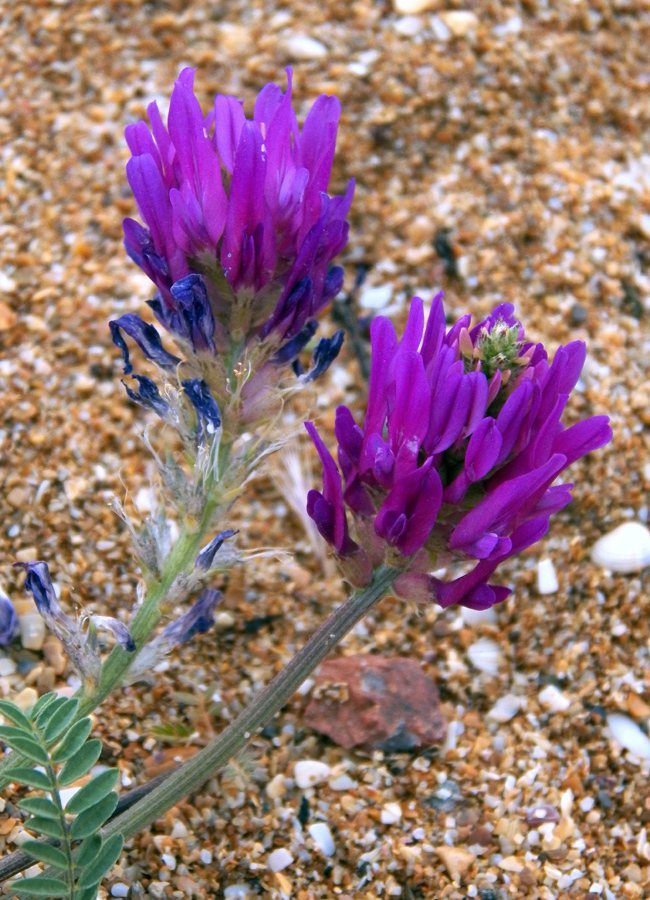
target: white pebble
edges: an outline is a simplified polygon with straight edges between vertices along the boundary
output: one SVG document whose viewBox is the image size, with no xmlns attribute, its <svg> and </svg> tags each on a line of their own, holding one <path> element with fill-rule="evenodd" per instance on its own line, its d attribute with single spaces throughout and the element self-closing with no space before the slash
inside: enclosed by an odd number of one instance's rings
<svg viewBox="0 0 650 900">
<path fill-rule="evenodd" d="M 511 694 L 507 694 L 497 700 L 493 707 L 487 713 L 488 718 L 499 723 L 504 723 L 510 721 L 513 717 L 517 715 L 520 710 L 522 705 L 521 698 Z"/>
<path fill-rule="evenodd" d="M 594 798 L 590 796 L 586 796 L 580 800 L 579 804 L 582 811 L 586 813 L 592 810 L 595 804 Z"/>
<path fill-rule="evenodd" d="M 189 835 L 188 831 L 186 827 L 182 821 L 175 821 L 170 835 L 172 839 L 187 839 Z"/>
<path fill-rule="evenodd" d="M 394 0 L 394 8 L 396 12 L 405 15 L 417 14 L 432 8 L 436 5 L 436 0 Z"/>
<path fill-rule="evenodd" d="M 561 692 L 556 686 L 549 684 L 539 693 L 538 698 L 541 704 L 553 712 L 563 712 L 570 706 L 572 701 Z"/>
<path fill-rule="evenodd" d="M 286 848 L 278 848 L 269 855 L 267 862 L 267 867 L 274 873 L 281 871 L 293 863 L 293 857 Z"/>
<path fill-rule="evenodd" d="M 641 214 L 638 224 L 640 230 L 644 237 L 650 240 L 650 215 L 646 214 Z"/>
<path fill-rule="evenodd" d="M 358 787 L 358 783 L 345 773 L 343 773 L 333 778 L 328 782 L 328 786 L 335 791 L 348 791 L 356 789 Z"/>
<path fill-rule="evenodd" d="M 301 789 L 305 789 L 327 781 L 330 775 L 331 769 L 327 764 L 314 760 L 304 760 L 296 763 L 294 769 L 294 778 L 297 786 Z"/>
<path fill-rule="evenodd" d="M 200 862 L 205 865 L 209 865 L 212 861 L 212 854 L 209 850 L 203 849 L 200 852 Z"/>
<path fill-rule="evenodd" d="M 401 820 L 402 812 L 400 804 L 396 802 L 389 802 L 382 807 L 381 816 L 381 823 L 389 825 L 396 824 Z"/>
<path fill-rule="evenodd" d="M 393 286 L 389 284 L 378 286 L 370 286 L 365 288 L 361 293 L 359 299 L 359 305 L 364 308 L 369 309 L 379 309 L 384 307 L 390 302 L 393 292 Z"/>
<path fill-rule="evenodd" d="M 446 42 L 452 37 L 451 32 L 445 23 L 437 16 L 432 16 L 430 20 L 431 27 L 435 37 L 437 40 Z"/>
<path fill-rule="evenodd" d="M 118 883 L 113 885 L 111 889 L 111 897 L 120 898 L 124 898 L 128 897 L 129 890 L 129 886 L 122 883 Z"/>
<path fill-rule="evenodd" d="M 497 614 L 494 607 L 489 607 L 483 610 L 477 610 L 466 607 L 461 607 L 461 616 L 463 624 L 472 627 L 483 625 L 494 625 L 498 624 Z"/>
<path fill-rule="evenodd" d="M 308 830 L 317 847 L 326 856 L 332 856 L 335 851 L 334 841 L 329 827 L 325 823 L 319 822 L 309 826 Z"/>
<path fill-rule="evenodd" d="M 494 27 L 493 32 L 495 36 L 501 38 L 520 33 L 523 24 L 522 19 L 518 16 L 514 16 L 504 22 Z"/>
<path fill-rule="evenodd" d="M 320 59 L 326 56 L 328 51 L 324 44 L 306 35 L 298 34 L 290 37 L 286 44 L 289 55 L 295 59 L 306 60 Z"/>
<path fill-rule="evenodd" d="M 459 10 L 451 10 L 439 13 L 439 17 L 455 37 L 465 37 L 471 32 L 475 31 L 478 25 L 478 19 L 475 14 L 469 11 Z"/>
<path fill-rule="evenodd" d="M 417 16 L 410 15 L 412 16 L 406 16 L 396 21 L 394 25 L 395 31 L 402 36 L 407 37 L 413 37 L 421 31 L 422 27 L 422 20 Z"/>
<path fill-rule="evenodd" d="M 60 797 L 64 808 L 66 807 L 69 801 L 82 787 L 67 787 L 69 788 L 64 788 L 59 791 Z"/>
<path fill-rule="evenodd" d="M 43 645 L 45 637 L 45 625 L 44 621 L 38 612 L 31 613 L 31 612 L 19 617 L 20 637 L 23 648 L 33 650 L 40 650 Z"/>
<path fill-rule="evenodd" d="M 650 740 L 643 732 L 638 725 L 625 715 L 617 713 L 614 713 L 607 716 L 607 723 L 614 738 L 626 749 L 637 756 L 641 757 L 645 759 L 650 759 Z"/>
<path fill-rule="evenodd" d="M 614 572 L 626 574 L 640 571 L 650 564 L 650 532 L 645 526 L 638 522 L 626 522 L 598 540 L 593 547 L 591 553 L 592 560 L 597 564 Z"/>
<path fill-rule="evenodd" d="M 247 900 L 251 895 L 250 887 L 246 884 L 241 883 L 239 884 L 232 885 L 224 889 L 224 900 Z"/>
<path fill-rule="evenodd" d="M 176 867 L 176 861 L 175 857 L 170 854 L 164 853 L 161 857 L 164 864 L 166 866 L 173 871 Z"/>
<path fill-rule="evenodd" d="M 16 672 L 17 667 L 15 661 L 9 657 L 2 657 L 0 660 L 0 677 L 6 677 L 12 675 Z"/>
<path fill-rule="evenodd" d="M 467 648 L 467 654 L 472 664 L 480 671 L 489 675 L 497 675 L 501 658 L 501 653 L 499 645 L 494 641 L 488 638 L 481 638 Z"/>
<path fill-rule="evenodd" d="M 0 292 L 11 292 L 15 290 L 17 286 L 16 282 L 4 273 L 5 272 L 0 271 Z"/>
<path fill-rule="evenodd" d="M 559 585 L 554 565 L 551 559 L 546 558 L 539 561 L 537 567 L 537 588 L 539 593 L 543 595 L 556 593 L 559 589 Z"/>
</svg>

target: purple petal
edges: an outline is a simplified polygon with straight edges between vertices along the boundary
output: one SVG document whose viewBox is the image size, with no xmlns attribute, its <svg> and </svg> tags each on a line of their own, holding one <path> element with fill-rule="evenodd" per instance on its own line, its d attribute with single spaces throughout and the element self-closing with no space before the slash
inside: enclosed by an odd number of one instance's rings
<svg viewBox="0 0 650 900">
<path fill-rule="evenodd" d="M 214 611 L 223 598 L 223 594 L 220 591 L 208 588 L 203 591 L 198 599 L 190 608 L 175 621 L 166 627 L 156 639 L 155 643 L 170 647 L 177 646 L 185 643 L 198 634 L 205 634 L 214 625 Z"/>
<path fill-rule="evenodd" d="M 0 646 L 8 646 L 19 631 L 19 623 L 17 614 L 8 596 L 0 589 Z"/>
<path fill-rule="evenodd" d="M 202 379 L 189 379 L 181 382 L 182 387 L 195 409 L 200 426 L 210 435 L 215 433 L 221 426 L 221 415 L 217 404 L 207 383 Z"/>
<path fill-rule="evenodd" d="M 170 405 L 162 398 L 154 381 L 144 376 L 133 374 L 132 378 L 138 382 L 138 390 L 134 392 L 123 380 L 122 382 L 130 399 L 135 402 L 146 408 L 154 411 L 161 419 L 165 420 L 170 412 Z"/>
<path fill-rule="evenodd" d="M 131 374 L 133 368 L 130 362 L 128 347 L 121 334 L 122 330 L 133 339 L 143 352 L 147 358 L 155 363 L 163 369 L 173 370 L 177 367 L 181 360 L 164 349 L 159 333 L 153 325 L 144 322 L 137 314 L 127 313 L 109 323 L 113 343 L 121 350 L 124 361 L 123 371 L 125 375 Z"/>
<path fill-rule="evenodd" d="M 136 643 L 126 625 L 117 619 L 112 617 L 100 616 L 93 616 L 92 621 L 97 628 L 108 630 L 112 633 L 116 640 L 125 651 L 130 653 L 136 651 Z"/>
<path fill-rule="evenodd" d="M 216 95 L 214 107 L 214 123 L 215 127 L 214 138 L 219 156 L 222 163 L 228 172 L 232 173 L 234 166 L 237 147 L 242 129 L 246 120 L 241 101 L 232 96 Z"/>
<path fill-rule="evenodd" d="M 209 571 L 212 566 L 214 558 L 224 541 L 239 533 L 239 529 L 235 530 L 229 529 L 219 533 L 200 551 L 195 560 L 195 568 L 205 572 Z"/>
</svg>

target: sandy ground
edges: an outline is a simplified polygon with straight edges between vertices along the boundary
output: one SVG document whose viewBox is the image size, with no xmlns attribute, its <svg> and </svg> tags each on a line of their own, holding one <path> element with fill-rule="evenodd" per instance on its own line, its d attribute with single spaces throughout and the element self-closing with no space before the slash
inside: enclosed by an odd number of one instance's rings
<svg viewBox="0 0 650 900">
<path fill-rule="evenodd" d="M 296 696 L 239 761 L 128 846 L 101 896 L 124 896 L 119 885 L 134 885 L 129 896 L 239 898 L 544 898 L 642 898 L 650 888 L 648 763 L 613 741 L 605 718 L 618 711 L 647 729 L 650 706 L 646 575 L 612 576 L 590 562 L 589 548 L 598 537 L 623 521 L 647 518 L 650 314 L 649 4 L 643 0 L 524 0 L 511 6 L 488 0 L 452 4 L 434 0 L 284 2 L 8 3 L 0 4 L 0 340 L 1 582 L 14 599 L 23 597 L 13 559 L 47 559 L 65 603 L 128 616 L 138 583 L 126 532 L 107 506 L 112 495 L 135 498 L 148 483 L 148 458 L 138 438 L 144 415 L 123 397 L 117 353 L 110 343 L 106 321 L 124 311 L 141 311 L 151 289 L 121 248 L 121 218 L 136 211 L 124 175 L 124 126 L 140 118 L 153 97 L 165 105 L 181 66 L 197 65 L 197 92 L 206 105 L 217 90 L 251 100 L 267 80 L 284 83 L 283 67 L 291 63 L 299 119 L 320 91 L 337 93 L 343 108 L 332 189 L 357 178 L 350 243 L 343 256 L 348 285 L 363 262 L 370 286 L 392 286 L 388 313 L 403 320 L 408 296 L 444 288 L 450 315 L 483 314 L 499 301 L 513 301 L 532 338 L 554 347 L 576 337 L 587 341 L 590 356 L 568 419 L 609 411 L 615 435 L 612 445 L 574 466 L 575 498 L 543 542 L 501 572 L 515 590 L 490 623 L 386 600 L 345 642 L 340 652 L 411 656 L 438 684 L 452 736 L 442 749 L 383 757 L 344 751 L 301 724 L 308 694 Z M 296 519 L 270 480 L 251 486 L 225 526 L 241 527 L 241 546 L 298 548 L 291 564 L 260 560 L 231 573 L 220 630 L 201 639 L 146 685 L 120 692 L 97 713 L 96 728 L 105 745 L 102 762 L 120 766 L 124 788 L 192 752 L 238 712 L 342 597 L 339 581 L 325 575 Z M 0 694 L 14 697 L 76 683 L 55 652 L 25 651 L 18 642 L 0 657 Z M 359 410 L 364 390 L 355 359 L 348 351 L 322 388 L 321 421 L 326 435 L 342 397 Z M 318 759 L 335 769 L 330 780 L 303 792 L 291 780 L 296 760 Z M 22 829 L 10 795 L 0 825 L 0 847 L 12 851 Z M 481 672 L 470 660 L 472 646 L 483 637 L 498 645 L 495 672 Z M 560 580 L 557 593 L 541 597 L 536 588 L 537 562 L 550 557 Z M 334 838 L 334 855 L 324 856 L 307 828 L 324 821 Z M 285 847 L 294 861 L 276 875 L 266 865 L 271 851 Z M 432 246 L 436 234 L 452 247 L 455 275 Z M 506 696 L 512 715 L 497 722 L 493 706 Z"/>
</svg>

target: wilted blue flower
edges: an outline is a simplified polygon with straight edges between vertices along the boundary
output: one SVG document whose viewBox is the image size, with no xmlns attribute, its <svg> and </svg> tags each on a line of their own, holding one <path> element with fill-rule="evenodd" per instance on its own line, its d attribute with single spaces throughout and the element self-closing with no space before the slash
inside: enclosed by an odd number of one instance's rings
<svg viewBox="0 0 650 900">
<path fill-rule="evenodd" d="M 240 531 L 229 529 L 219 533 L 200 551 L 195 560 L 195 568 L 205 572 L 210 570 L 216 554 L 221 547 L 224 541 L 232 537 Z"/>
<path fill-rule="evenodd" d="M 212 109 L 205 116 L 193 91 L 194 69 L 185 68 L 174 85 L 166 128 L 154 101 L 148 108 L 149 127 L 143 120 L 127 127 L 125 136 L 132 155 L 127 165 L 127 176 L 146 227 L 127 217 L 124 222 L 125 245 L 128 253 L 159 289 L 151 305 L 159 322 L 197 352 L 227 351 L 230 339 L 272 338 L 277 346 L 294 337 L 341 289 L 343 270 L 329 265 L 347 242 L 348 224 L 346 218 L 354 192 L 351 180 L 344 196 L 327 196 L 341 106 L 337 97 L 322 95 L 315 102 L 300 130 L 291 102 L 291 69 L 287 68 L 288 88 L 285 94 L 277 84 L 267 84 L 257 97 L 252 120 L 245 117 L 241 101 L 231 96 L 217 95 Z"/>
<path fill-rule="evenodd" d="M 221 417 L 219 409 L 206 382 L 201 379 L 190 379 L 182 382 L 182 387 L 195 409 L 200 426 L 200 430 L 210 435 L 214 434 L 221 427 Z"/>
<path fill-rule="evenodd" d="M 137 647 L 127 627 L 118 620 L 110 617 L 84 617 L 88 625 L 87 633 L 83 628 L 84 620 L 76 621 L 63 612 L 58 602 L 47 564 L 41 560 L 36 562 L 14 563 L 15 567 L 23 569 L 27 572 L 24 585 L 26 590 L 32 593 L 37 609 L 52 632 L 61 640 L 73 663 L 86 683 L 97 684 L 101 670 L 101 663 L 96 643 L 96 628 L 104 628 L 110 630 L 119 644 L 128 652 L 133 652 Z"/>
<path fill-rule="evenodd" d="M 551 486 L 560 473 L 579 458 L 612 438 L 607 416 L 592 417 L 565 429 L 560 418 L 584 363 L 586 349 L 581 341 L 559 348 L 550 365 L 543 345 L 525 342 L 523 327 L 514 318 L 511 304 L 499 305 L 489 317 L 469 331 L 470 316 L 465 316 L 446 332 L 441 295 L 436 296 L 425 328 L 422 300 L 414 298 L 402 341 L 398 342 L 392 323 L 382 316 L 371 324 L 372 362 L 367 413 L 363 427 L 357 426 L 348 408 L 338 407 L 335 427 L 343 488 L 337 466 L 310 423 L 308 427 L 324 466 L 324 491 L 309 491 L 307 511 L 344 562 L 350 556 L 358 573 L 360 553 L 368 558 L 367 570 L 383 558 L 406 569 L 395 581 L 395 590 L 403 596 L 432 599 L 444 606 L 456 603 L 482 609 L 506 598 L 508 589 L 486 584 L 499 563 L 540 539 L 549 528 L 549 517 L 570 502 L 572 484 Z M 478 564 L 467 574 L 447 584 L 427 573 L 454 559 L 476 559 Z M 355 516 L 358 544 L 348 535 L 345 505 Z"/>
<path fill-rule="evenodd" d="M 0 646 L 8 646 L 19 631 L 19 623 L 17 614 L 8 596 L 0 588 Z"/>
</svg>

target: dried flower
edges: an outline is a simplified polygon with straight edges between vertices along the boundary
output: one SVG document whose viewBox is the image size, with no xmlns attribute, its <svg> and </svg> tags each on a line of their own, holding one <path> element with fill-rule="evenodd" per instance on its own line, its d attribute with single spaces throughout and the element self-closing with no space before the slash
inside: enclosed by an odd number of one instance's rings
<svg viewBox="0 0 650 900">
<path fill-rule="evenodd" d="M 392 323 L 382 316 L 371 324 L 372 362 L 367 413 L 363 427 L 357 426 L 348 408 L 338 407 L 335 428 L 343 485 L 336 464 L 309 422 L 307 426 L 324 465 L 323 492 L 309 491 L 308 510 L 323 536 L 333 545 L 345 565 L 353 555 L 357 570 L 360 552 L 374 565 L 382 559 L 405 570 L 395 581 L 395 590 L 402 596 L 483 609 L 506 598 L 508 589 L 486 584 L 499 563 L 540 539 L 549 528 L 549 516 L 570 503 L 572 484 L 552 485 L 559 474 L 577 459 L 612 438 L 607 416 L 593 417 L 565 429 L 560 420 L 570 393 L 579 378 L 587 350 L 581 341 L 559 348 L 550 365 L 543 345 L 526 342 L 521 324 L 514 319 L 511 304 L 500 304 L 489 317 L 469 331 L 470 315 L 465 316 L 446 332 L 441 295 L 436 296 L 425 328 L 422 300 L 414 298 L 403 338 L 399 343 Z M 478 560 L 472 571 L 447 583 L 427 573 L 454 560 Z M 355 517 L 357 543 L 348 534 L 345 506 Z"/>
<path fill-rule="evenodd" d="M 17 614 L 11 601 L 0 587 L 0 646 L 8 646 L 19 631 L 19 623 Z"/>
<path fill-rule="evenodd" d="M 98 683 L 101 672 L 101 663 L 96 633 L 97 628 L 110 630 L 119 644 L 128 652 L 134 652 L 137 646 L 127 627 L 116 618 L 101 616 L 94 617 L 86 616 L 78 621 L 72 620 L 61 608 L 58 602 L 47 564 L 41 561 L 22 563 L 15 563 L 14 566 L 26 570 L 25 589 L 32 594 L 38 610 L 48 627 L 61 641 L 86 685 L 91 687 Z"/>
<path fill-rule="evenodd" d="M 252 120 L 246 119 L 241 102 L 232 96 L 217 95 L 212 109 L 205 117 L 193 92 L 194 69 L 184 68 L 174 86 L 166 128 L 155 102 L 148 107 L 149 128 L 143 120 L 127 127 L 125 136 L 132 155 L 127 165 L 127 176 L 146 227 L 127 217 L 123 223 L 127 253 L 155 283 L 158 293 L 150 304 L 159 322 L 195 353 L 227 352 L 232 346 L 257 336 L 278 346 L 299 335 L 307 324 L 341 289 L 343 270 L 329 265 L 347 242 L 348 225 L 345 220 L 355 188 L 351 180 L 344 195 L 331 197 L 326 194 L 333 161 L 340 107 L 337 97 L 320 95 L 300 130 L 291 103 L 291 69 L 287 68 L 288 86 L 285 94 L 277 84 L 267 84 L 256 99 Z M 127 331 L 148 355 L 148 349 L 135 333 Z M 114 326 L 127 329 L 124 315 Z"/>
</svg>

